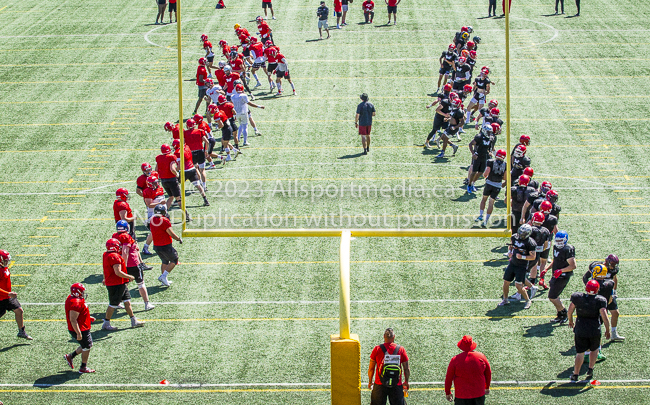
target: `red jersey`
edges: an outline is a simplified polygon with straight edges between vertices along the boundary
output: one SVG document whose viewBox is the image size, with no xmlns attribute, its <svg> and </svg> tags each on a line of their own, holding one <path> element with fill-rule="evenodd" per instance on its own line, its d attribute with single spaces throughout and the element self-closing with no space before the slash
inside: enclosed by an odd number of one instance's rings
<svg viewBox="0 0 650 405">
<path fill-rule="evenodd" d="M 210 41 L 204 41 L 203 43 L 203 47 L 206 52 L 212 53 L 212 45 Z"/>
<path fill-rule="evenodd" d="M 225 73 L 223 69 L 219 69 L 215 71 L 215 75 L 217 80 L 219 84 L 222 88 L 225 87 L 226 83 L 225 78 Z"/>
<path fill-rule="evenodd" d="M 198 66 L 196 76 L 196 85 L 199 86 L 205 86 L 205 80 L 207 77 L 207 71 L 205 67 L 206 66 Z"/>
<path fill-rule="evenodd" d="M 341 0 L 334 0 L 334 11 L 337 12 L 342 12 L 342 5 Z"/>
<path fill-rule="evenodd" d="M 129 204 L 125 202 L 120 199 L 116 199 L 113 204 L 114 216 L 115 220 L 117 221 L 121 220 L 120 213 L 121 211 L 125 210 L 127 211 L 126 216 L 132 216 L 132 211 Z"/>
<path fill-rule="evenodd" d="M 239 28 L 235 30 L 235 34 L 239 37 L 243 36 L 247 37 L 250 36 L 250 35 L 247 29 L 242 27 Z"/>
<path fill-rule="evenodd" d="M 142 174 L 137 178 L 136 183 L 138 189 L 143 190 L 147 188 L 148 186 L 146 180 L 148 176 L 146 174 Z"/>
<path fill-rule="evenodd" d="M 185 171 L 190 170 L 194 168 L 191 151 L 187 145 L 184 145 L 184 155 Z M 176 150 L 178 151 L 175 151 L 175 156 L 180 165 L 180 150 Z"/>
<path fill-rule="evenodd" d="M 397 6 L 397 0 L 388 0 L 388 6 L 392 7 Z"/>
<path fill-rule="evenodd" d="M 263 22 L 258 24 L 258 30 L 261 36 L 264 37 L 268 36 L 269 33 L 270 35 L 271 30 L 269 26 L 266 22 Z"/>
<path fill-rule="evenodd" d="M 128 247 L 127 260 L 126 267 L 132 267 L 137 266 L 140 262 L 138 252 L 138 250 L 136 246 L 136 242 L 131 236 L 128 232 L 116 232 L 111 236 L 121 242 L 123 247 Z"/>
<path fill-rule="evenodd" d="M 233 118 L 233 113 L 234 105 L 230 102 L 226 102 L 226 103 L 219 105 L 218 104 L 218 109 L 224 113 L 228 119 Z"/>
<path fill-rule="evenodd" d="M 164 189 L 160 185 L 157 189 L 153 189 L 149 187 L 146 188 L 143 192 L 143 198 L 148 198 L 154 200 L 158 197 L 162 195 L 164 196 Z"/>
<path fill-rule="evenodd" d="M 112 286 L 126 284 L 129 280 L 116 275 L 113 266 L 116 264 L 120 266 L 122 272 L 126 273 L 126 264 L 121 255 L 117 253 L 108 251 L 103 253 L 103 271 L 105 283 L 106 286 Z"/>
<path fill-rule="evenodd" d="M 169 179 L 177 177 L 172 173 L 170 167 L 172 162 L 176 161 L 174 154 L 169 154 L 165 155 L 161 154 L 156 157 L 156 161 L 160 179 Z"/>
<path fill-rule="evenodd" d="M 177 124 L 171 128 L 173 129 L 171 130 L 173 139 L 180 139 L 180 133 L 179 124 Z"/>
<path fill-rule="evenodd" d="M 205 135 L 204 131 L 195 128 L 191 130 L 184 130 L 184 140 L 186 145 L 190 147 L 190 150 L 194 151 L 199 150 L 204 150 L 203 140 L 202 139 Z"/>
<path fill-rule="evenodd" d="M 215 112 L 214 117 L 215 121 L 219 121 L 220 120 L 224 125 L 225 126 L 229 126 L 229 123 L 227 115 L 220 109 L 219 109 Z"/>
<path fill-rule="evenodd" d="M 366 11 L 371 11 L 373 10 L 375 5 L 373 1 L 371 0 L 367 0 L 363 2 L 362 6 L 365 12 Z"/>
<path fill-rule="evenodd" d="M 80 331 L 87 331 L 91 329 L 91 321 L 90 316 L 89 309 L 83 298 L 79 298 L 69 295 L 65 302 L 65 310 L 67 323 L 69 331 L 74 332 L 71 322 L 70 317 L 70 311 L 74 311 L 78 313 L 77 322 Z"/>
<path fill-rule="evenodd" d="M 154 215 L 150 222 L 150 229 L 152 234 L 153 242 L 154 246 L 163 246 L 171 244 L 172 240 L 171 236 L 167 233 L 167 229 L 172 227 L 171 223 L 168 218 L 158 215 Z"/>
<path fill-rule="evenodd" d="M 258 58 L 263 56 L 263 44 L 260 42 L 255 42 L 257 43 L 251 45 L 250 48 L 251 52 L 254 52 L 255 54 L 255 58 Z"/>
<path fill-rule="evenodd" d="M 376 361 L 375 380 L 375 385 L 382 385 L 380 380 L 380 376 L 383 365 L 384 358 L 385 354 L 379 345 L 375 346 L 371 354 L 370 359 Z M 400 363 L 403 363 L 409 361 L 407 354 L 403 346 L 401 345 L 398 353 L 400 356 Z M 394 342 L 389 344 L 384 344 L 389 354 L 395 354 L 394 352 L 396 345 Z M 401 374 L 398 385 L 402 385 L 402 377 Z"/>
<path fill-rule="evenodd" d="M 200 125 L 199 123 L 199 129 L 204 131 L 206 134 L 211 133 L 211 127 L 206 121 L 202 121 Z"/>
<path fill-rule="evenodd" d="M 231 68 L 232 66 L 233 71 L 239 72 L 244 71 L 245 67 L 245 66 L 242 54 L 238 54 L 238 55 L 237 59 L 233 60 L 231 58 L 230 63 Z"/>
<path fill-rule="evenodd" d="M 264 50 L 264 54 L 266 57 L 269 63 L 276 63 L 277 61 L 278 49 L 274 46 L 267 48 Z"/>
<path fill-rule="evenodd" d="M 247 31 L 246 33 L 242 33 L 238 35 L 238 38 L 242 46 L 245 46 L 246 42 L 245 43 L 246 39 L 250 38 L 250 36 Z"/>
<path fill-rule="evenodd" d="M 0 289 L 1 289 L 7 292 L 11 292 L 11 281 L 10 272 L 8 267 L 0 267 Z M 5 300 L 10 298 L 7 293 L 0 292 L 0 300 Z"/>
<path fill-rule="evenodd" d="M 240 79 L 240 75 L 237 73 L 233 72 L 229 75 L 226 75 L 224 80 L 225 80 L 226 85 L 225 83 L 226 91 L 228 93 L 233 93 L 234 91 L 234 83 L 235 81 Z"/>
<path fill-rule="evenodd" d="M 231 47 L 227 45 L 226 45 L 222 47 L 222 52 L 224 56 L 228 57 L 230 53 Z"/>
</svg>

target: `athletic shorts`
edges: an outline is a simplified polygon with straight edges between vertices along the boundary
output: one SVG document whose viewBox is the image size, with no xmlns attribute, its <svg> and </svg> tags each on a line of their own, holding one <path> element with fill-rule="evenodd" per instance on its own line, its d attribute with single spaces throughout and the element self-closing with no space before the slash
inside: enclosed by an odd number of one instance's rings
<svg viewBox="0 0 650 405">
<path fill-rule="evenodd" d="M 546 249 L 540 253 L 539 254 L 540 258 L 544 259 L 548 259 L 550 250 L 550 245 L 549 248 Z"/>
<path fill-rule="evenodd" d="M 327 30 L 328 28 L 328 21 L 326 20 L 319 20 L 318 23 L 318 28 L 321 29 L 323 28 Z"/>
<path fill-rule="evenodd" d="M 454 81 L 453 84 L 453 91 L 457 93 L 461 93 L 463 89 L 464 85 L 464 81 Z"/>
<path fill-rule="evenodd" d="M 396 13 L 397 11 L 397 6 L 387 6 L 387 10 L 389 14 L 392 13 Z"/>
<path fill-rule="evenodd" d="M 106 286 L 108 291 L 109 301 L 109 306 L 113 307 L 117 307 L 121 302 L 126 301 L 130 301 L 131 297 L 126 283 L 118 285 L 110 286 Z"/>
<path fill-rule="evenodd" d="M 198 89 L 198 97 L 201 98 L 205 97 L 206 96 L 207 88 L 206 86 L 199 86 Z"/>
<path fill-rule="evenodd" d="M 209 145 L 208 149 L 208 153 L 209 155 L 213 153 L 214 147 L 216 143 L 216 139 L 212 138 L 208 138 Z"/>
<path fill-rule="evenodd" d="M 438 114 L 436 114 L 433 124 L 433 129 L 432 131 L 434 134 L 441 129 L 446 130 L 449 124 L 448 121 L 444 121 L 444 117 Z"/>
<path fill-rule="evenodd" d="M 550 288 L 547 297 L 550 299 L 554 299 L 559 298 L 560 294 L 561 294 L 568 283 L 571 277 L 561 277 L 559 278 L 551 277 L 549 284 Z"/>
<path fill-rule="evenodd" d="M 157 0 L 158 5 L 165 5 L 167 2 L 167 0 Z"/>
<path fill-rule="evenodd" d="M 139 266 L 129 266 L 131 267 L 127 267 L 127 274 L 131 275 L 135 278 L 135 282 L 138 283 L 142 283 L 143 281 L 143 275 L 142 271 Z"/>
<path fill-rule="evenodd" d="M 196 164 L 200 165 L 205 163 L 205 151 L 203 150 L 195 150 L 197 151 L 192 151 L 192 159 L 194 164 Z"/>
<path fill-rule="evenodd" d="M 336 17 L 340 17 L 342 16 L 342 12 L 336 12 L 335 10 L 334 14 Z"/>
<path fill-rule="evenodd" d="M 348 6 L 349 5 L 346 4 L 342 5 L 342 10 L 343 12 L 347 12 L 348 10 Z"/>
<path fill-rule="evenodd" d="M 265 63 L 263 62 L 254 62 L 252 68 L 257 69 L 265 67 Z"/>
<path fill-rule="evenodd" d="M 276 70 L 276 77 L 281 79 L 283 78 L 287 78 L 285 79 L 290 80 L 290 77 L 289 70 L 284 71 Z"/>
<path fill-rule="evenodd" d="M 487 162 L 487 157 L 483 158 L 479 156 L 477 159 L 473 160 L 472 169 L 474 173 L 482 173 L 485 171 Z"/>
<path fill-rule="evenodd" d="M 484 104 L 485 102 L 486 97 L 484 93 L 482 93 L 474 92 L 473 96 L 470 102 L 474 104 Z"/>
<path fill-rule="evenodd" d="M 452 67 L 448 65 L 446 66 L 442 65 L 444 66 L 439 69 L 439 74 L 442 75 L 451 75 L 453 71 Z"/>
<path fill-rule="evenodd" d="M 361 125 L 358 127 L 359 131 L 359 135 L 370 135 L 371 133 L 371 125 L 365 126 L 361 126 Z"/>
<path fill-rule="evenodd" d="M 232 131 L 233 134 L 237 132 L 238 128 L 235 115 L 232 116 L 234 117 L 229 118 L 229 121 Z"/>
<path fill-rule="evenodd" d="M 1 300 L 0 303 L 0 317 L 4 316 L 4 314 L 8 311 L 13 311 L 17 309 L 21 308 L 21 306 L 17 299 L 18 298 L 7 298 L 9 299 Z"/>
<path fill-rule="evenodd" d="M 242 55 L 245 57 L 249 57 L 250 55 L 250 49 L 247 48 L 242 51 Z"/>
<path fill-rule="evenodd" d="M 169 3 L 169 9 L 168 7 L 169 12 L 176 12 L 177 10 L 177 8 L 176 3 Z"/>
<path fill-rule="evenodd" d="M 612 302 L 607 305 L 607 310 L 609 311 L 618 310 L 617 300 L 615 296 L 612 300 Z"/>
<path fill-rule="evenodd" d="M 277 69 L 278 63 L 268 63 L 267 68 L 267 70 L 270 74 L 271 73 Z"/>
<path fill-rule="evenodd" d="M 221 128 L 222 134 L 222 141 L 228 141 L 232 140 L 232 133 L 233 135 L 232 128 L 228 125 L 224 125 L 222 129 Z"/>
<path fill-rule="evenodd" d="M 583 353 L 587 351 L 596 351 L 600 347 L 601 341 L 601 337 L 600 335 L 592 337 L 581 337 L 576 335 L 574 341 L 577 354 Z"/>
<path fill-rule="evenodd" d="M 517 283 L 524 284 L 527 269 L 526 265 L 522 266 L 514 265 L 511 261 L 506 268 L 504 273 L 503 280 L 510 282 L 514 281 Z"/>
<path fill-rule="evenodd" d="M 272 2 L 268 1 L 269 2 L 263 1 L 262 3 L 262 7 L 265 8 L 272 8 Z"/>
<path fill-rule="evenodd" d="M 185 179 L 187 181 L 191 181 L 189 182 L 193 183 L 200 180 L 196 169 L 192 168 L 194 169 L 184 171 Z"/>
<path fill-rule="evenodd" d="M 496 200 L 501 190 L 501 188 L 499 187 L 495 187 L 491 185 L 487 184 L 485 184 L 483 191 L 483 196 L 488 196 L 494 200 Z"/>
<path fill-rule="evenodd" d="M 167 244 L 169 245 L 157 246 L 154 245 L 154 250 L 158 255 L 163 265 L 166 265 L 170 263 L 178 264 L 178 254 L 176 250 L 171 244 Z"/>
<path fill-rule="evenodd" d="M 168 195 L 169 196 L 176 197 L 180 197 L 181 195 L 180 186 L 177 178 L 173 178 L 165 179 L 161 179 L 161 184 L 163 188 Z"/>
<path fill-rule="evenodd" d="M 475 398 L 468 399 L 454 398 L 454 405 L 484 405 L 485 403 L 485 395 L 483 395 L 483 396 Z"/>
<path fill-rule="evenodd" d="M 92 348 L 93 344 L 92 338 L 90 329 L 85 331 L 81 331 L 82 339 L 80 340 L 77 339 L 77 334 L 73 331 L 69 331 L 70 334 L 73 339 L 77 341 L 82 348 L 86 351 L 90 350 Z"/>
<path fill-rule="evenodd" d="M 212 62 L 214 61 L 214 56 L 208 56 L 207 59 L 207 61 L 211 63 Z"/>
</svg>

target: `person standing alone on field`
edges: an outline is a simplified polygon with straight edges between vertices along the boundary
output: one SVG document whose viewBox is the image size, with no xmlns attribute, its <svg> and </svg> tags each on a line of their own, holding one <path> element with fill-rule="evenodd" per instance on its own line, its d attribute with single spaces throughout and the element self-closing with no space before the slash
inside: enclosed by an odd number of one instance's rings
<svg viewBox="0 0 650 405">
<path fill-rule="evenodd" d="M 167 4 L 167 0 L 157 0 L 158 12 L 155 23 L 156 25 L 160 24 L 164 24 L 164 16 L 166 9 Z"/>
<path fill-rule="evenodd" d="M 322 28 L 326 29 L 327 35 L 327 39 L 331 38 L 329 32 L 327 18 L 328 18 L 329 10 L 327 6 L 325 5 L 325 1 L 321 1 L 320 6 L 317 10 L 317 15 L 319 19 L 318 24 L 320 39 L 323 39 L 322 34 Z"/>
<path fill-rule="evenodd" d="M 341 26 L 345 26 L 347 25 L 346 21 L 346 17 L 349 5 L 349 3 L 351 3 L 354 1 L 352 0 L 342 0 L 342 19 Z"/>
<path fill-rule="evenodd" d="M 465 335 L 456 345 L 464 352 L 453 357 L 448 366 L 445 381 L 445 392 L 447 400 L 451 402 L 453 400 L 456 405 L 483 405 L 485 402 L 485 395 L 489 394 L 489 390 L 491 379 L 491 368 L 487 359 L 484 354 L 476 351 L 477 343 L 473 341 L 471 336 Z M 450 389 L 453 383 L 455 391 L 455 401 Z"/>
<path fill-rule="evenodd" d="M 360 97 L 362 101 L 357 107 L 355 122 L 355 127 L 357 127 L 361 136 L 362 144 L 364 150 L 363 153 L 365 156 L 369 152 L 371 128 L 372 124 L 372 117 L 374 117 L 376 113 L 374 105 L 368 101 L 369 97 L 365 92 Z"/>
<path fill-rule="evenodd" d="M 397 7 L 401 0 L 385 0 L 386 6 L 387 4 L 388 17 L 388 21 L 386 25 L 390 25 L 391 17 L 391 13 L 393 16 L 393 24 L 396 25 L 396 17 Z"/>
<path fill-rule="evenodd" d="M 395 334 L 393 328 L 386 328 L 384 335 L 384 343 L 374 347 L 370 357 L 368 373 L 369 382 L 368 387 L 371 391 L 371 405 L 385 405 L 388 398 L 390 405 L 407 405 L 404 397 L 409 388 L 410 369 L 408 364 L 409 358 L 404 348 L 394 342 L 395 338 Z M 402 371 L 404 376 L 404 379 L 402 383 Z"/>
<path fill-rule="evenodd" d="M 272 19 L 275 20 L 274 12 L 273 9 L 272 4 L 272 0 L 262 0 L 262 5 L 265 15 L 265 19 L 267 19 L 268 18 L 267 9 L 270 9 L 272 15 Z"/>
</svg>

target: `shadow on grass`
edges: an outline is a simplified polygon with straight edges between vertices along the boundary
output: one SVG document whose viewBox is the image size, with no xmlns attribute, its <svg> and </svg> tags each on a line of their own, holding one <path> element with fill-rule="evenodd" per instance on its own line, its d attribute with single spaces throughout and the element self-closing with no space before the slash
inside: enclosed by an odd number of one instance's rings
<svg viewBox="0 0 650 405">
<path fill-rule="evenodd" d="M 451 201 L 458 202 L 467 202 L 475 199 L 478 197 L 473 193 L 469 193 L 465 192 L 465 193 L 454 199 L 451 199 Z"/>
<path fill-rule="evenodd" d="M 18 343 L 20 344 L 15 344 L 11 346 L 10 346 L 0 349 L 0 353 L 6 352 L 12 349 L 22 346 L 29 346 L 29 344 L 25 343 Z"/>
<path fill-rule="evenodd" d="M 336 158 L 339 159 L 348 159 L 357 158 L 363 156 L 364 156 L 363 152 L 358 152 L 360 153 L 346 155 Z"/>
<path fill-rule="evenodd" d="M 70 381 L 79 379 L 81 375 L 78 371 L 70 370 L 66 370 L 58 373 L 43 377 L 39 378 L 34 381 L 34 387 L 41 387 L 45 388 L 51 386 L 60 385 Z M 64 365 L 65 363 L 63 360 L 62 362 Z M 69 367 L 66 364 L 65 367 Z"/>
<path fill-rule="evenodd" d="M 508 259 L 506 258 L 498 258 L 496 259 L 491 259 L 483 262 L 483 266 L 492 267 L 504 267 L 508 264 Z"/>
<path fill-rule="evenodd" d="M 103 279 L 103 275 L 101 274 L 93 274 L 88 276 L 81 282 L 84 284 L 97 284 L 102 283 Z"/>
<path fill-rule="evenodd" d="M 501 245 L 503 246 L 496 247 L 492 249 L 491 248 L 491 252 L 496 253 L 505 253 L 508 251 L 508 247 L 505 245 Z"/>
<path fill-rule="evenodd" d="M 573 18 L 581 16 L 577 14 L 576 15 L 568 16 L 564 17 L 567 18 Z"/>
<path fill-rule="evenodd" d="M 576 383 L 569 383 L 569 382 L 556 385 L 553 385 L 553 383 L 549 383 L 539 392 L 543 395 L 554 397 L 569 397 L 578 395 L 592 389 L 587 380 Z M 571 370 L 572 373 L 572 367 Z"/>
<path fill-rule="evenodd" d="M 313 39 L 307 40 L 304 42 L 317 42 L 323 40 L 322 38 L 316 38 L 318 39 Z"/>
<path fill-rule="evenodd" d="M 554 328 L 552 324 L 548 323 L 544 323 L 540 324 L 527 327 L 522 337 L 548 337 L 553 335 Z"/>
<path fill-rule="evenodd" d="M 517 313 L 523 310 L 524 306 L 524 302 L 512 302 L 508 305 L 504 306 L 497 306 L 496 308 L 486 311 L 485 315 L 489 317 L 489 320 L 494 321 L 501 321 L 505 319 L 509 319 L 517 315 Z"/>
</svg>

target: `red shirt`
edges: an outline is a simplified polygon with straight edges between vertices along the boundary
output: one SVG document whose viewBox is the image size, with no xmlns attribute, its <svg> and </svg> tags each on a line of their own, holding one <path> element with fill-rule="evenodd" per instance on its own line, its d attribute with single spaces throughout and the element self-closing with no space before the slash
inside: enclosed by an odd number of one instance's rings
<svg viewBox="0 0 650 405">
<path fill-rule="evenodd" d="M 395 7 L 393 6 L 397 6 L 397 0 L 388 0 L 388 6 Z"/>
<path fill-rule="evenodd" d="M 233 113 L 234 105 L 230 102 L 226 102 L 226 103 L 219 105 L 218 104 L 218 109 L 224 113 L 228 119 L 233 117 Z"/>
<path fill-rule="evenodd" d="M 190 150 L 195 151 L 200 150 L 204 150 L 203 142 L 202 139 L 205 135 L 204 131 L 195 128 L 191 130 L 184 130 L 184 140 L 186 145 L 190 147 Z"/>
<path fill-rule="evenodd" d="M 266 48 L 264 51 L 264 55 L 266 56 L 269 63 L 276 63 L 277 59 L 278 51 L 276 47 L 272 46 L 273 47 Z"/>
<path fill-rule="evenodd" d="M 247 29 L 242 27 L 239 28 L 235 30 L 235 34 L 239 37 L 244 36 L 248 37 L 250 35 Z"/>
<path fill-rule="evenodd" d="M 132 267 L 137 266 L 140 262 L 138 253 L 139 249 L 137 249 L 135 240 L 131 236 L 128 232 L 117 232 L 112 235 L 112 238 L 118 239 L 122 244 L 122 246 L 128 248 L 127 259 L 126 267 Z"/>
<path fill-rule="evenodd" d="M 169 3 L 174 4 L 176 3 L 176 0 L 169 0 Z"/>
<path fill-rule="evenodd" d="M 215 121 L 219 121 L 220 120 L 224 125 L 229 125 L 228 118 L 226 114 L 220 109 L 219 109 L 215 112 L 214 117 Z"/>
<path fill-rule="evenodd" d="M 235 81 L 240 79 L 240 75 L 236 72 L 232 72 L 230 75 L 226 75 L 224 78 L 226 84 L 227 92 L 228 93 L 233 93 L 234 91 L 234 83 Z"/>
<path fill-rule="evenodd" d="M 142 174 L 136 179 L 137 188 L 143 190 L 147 188 L 148 186 L 146 180 L 148 176 L 146 174 Z"/>
<path fill-rule="evenodd" d="M 211 133 L 211 127 L 206 121 L 202 121 L 198 128 L 206 133 L 206 137 L 208 133 Z"/>
<path fill-rule="evenodd" d="M 161 154 L 156 157 L 156 161 L 160 179 L 169 179 L 177 177 L 172 173 L 170 167 L 172 162 L 174 162 L 177 160 L 173 154 L 169 154 L 165 155 Z"/>
<path fill-rule="evenodd" d="M 117 276 L 112 265 L 119 264 L 122 272 L 126 273 L 126 264 L 120 254 L 113 252 L 107 252 L 109 251 L 103 253 L 103 272 L 106 286 L 111 286 L 120 285 L 128 283 L 128 279 Z"/>
<path fill-rule="evenodd" d="M 120 213 L 120 211 L 126 210 L 127 212 L 126 216 L 132 216 L 132 211 L 128 203 L 123 201 L 120 199 L 116 199 L 114 202 L 113 207 L 115 220 L 117 221 L 121 220 Z"/>
<path fill-rule="evenodd" d="M 180 135 L 179 124 L 175 124 L 177 125 L 173 126 L 171 131 L 172 133 L 173 139 L 180 139 Z"/>
<path fill-rule="evenodd" d="M 7 292 L 11 292 L 11 280 L 9 268 L 7 266 L 6 268 L 0 267 L 0 289 L 1 289 Z M 0 300 L 5 300 L 10 298 L 7 293 L 0 292 Z"/>
<path fill-rule="evenodd" d="M 215 71 L 215 75 L 219 85 L 222 87 L 225 87 L 226 83 L 225 78 L 225 72 L 222 70 L 224 69 L 219 69 Z"/>
<path fill-rule="evenodd" d="M 222 47 L 222 54 L 227 57 L 229 56 L 230 52 L 230 46 L 226 45 Z"/>
<path fill-rule="evenodd" d="M 257 42 L 249 47 L 252 52 L 255 52 L 255 58 L 259 58 L 259 57 L 263 56 L 263 45 L 261 42 Z"/>
<path fill-rule="evenodd" d="M 334 0 L 334 11 L 337 12 L 342 12 L 342 5 L 341 0 Z"/>
<path fill-rule="evenodd" d="M 212 45 L 210 41 L 204 41 L 203 44 L 204 51 L 205 50 L 209 52 L 212 52 L 211 47 L 212 49 Z"/>
<path fill-rule="evenodd" d="M 382 385 L 380 379 L 381 372 L 385 355 L 379 344 L 378 346 L 375 346 L 370 356 L 370 359 L 376 361 L 375 384 Z M 403 346 L 400 346 L 399 352 L 400 358 L 400 363 L 406 362 L 409 360 L 406 352 Z M 389 344 L 385 344 L 388 354 L 394 354 L 394 352 L 396 345 L 394 342 Z M 402 385 L 402 377 L 400 374 L 400 379 L 398 385 Z"/>
<path fill-rule="evenodd" d="M 196 76 L 196 85 L 199 86 L 205 86 L 205 80 L 207 77 L 207 71 L 205 67 L 206 66 L 198 66 Z"/>
<path fill-rule="evenodd" d="M 150 225 L 150 229 L 152 234 L 153 242 L 154 246 L 163 246 L 167 245 L 172 244 L 172 240 L 171 236 L 167 233 L 167 229 L 172 227 L 171 223 L 168 218 L 159 215 L 155 215 L 151 218 Z"/>
<path fill-rule="evenodd" d="M 242 54 L 238 54 L 238 58 L 234 60 L 231 59 L 230 64 L 233 70 L 238 72 L 244 70 L 244 63 L 243 56 Z"/>
<path fill-rule="evenodd" d="M 187 145 L 184 145 L 184 151 L 185 171 L 190 170 L 194 168 L 191 151 Z M 180 150 L 179 150 L 175 152 L 175 156 L 180 165 Z"/>
<path fill-rule="evenodd" d="M 70 311 L 74 311 L 78 313 L 77 322 L 80 331 L 87 331 L 91 329 L 91 323 L 89 309 L 83 298 L 79 298 L 69 295 L 65 302 L 65 306 L 66 318 L 69 331 L 74 332 L 70 318 Z"/>
<path fill-rule="evenodd" d="M 143 192 L 143 198 L 148 198 L 154 200 L 159 196 L 164 195 L 164 189 L 160 185 L 157 189 L 153 189 L 149 187 L 146 188 Z"/>
<path fill-rule="evenodd" d="M 453 357 L 450 362 L 447 371 L 445 381 L 445 392 L 448 396 L 451 391 L 452 381 L 455 388 L 455 396 L 460 399 L 466 399 L 477 398 L 485 395 L 485 390 L 489 389 L 491 380 L 491 367 L 484 354 L 478 352 L 472 351 L 461 353 Z"/>
<path fill-rule="evenodd" d="M 243 31 L 241 34 L 238 34 L 238 38 L 242 46 L 246 46 L 245 40 L 250 37 L 250 35 L 246 30 L 245 34 Z"/>
<path fill-rule="evenodd" d="M 263 23 L 258 24 L 258 30 L 260 34 L 262 37 L 266 37 L 271 31 L 270 27 L 269 26 L 266 22 L 261 22 Z"/>
<path fill-rule="evenodd" d="M 365 0 L 362 5 L 364 10 L 367 11 L 372 11 L 374 8 L 374 2 L 371 0 Z"/>
</svg>

